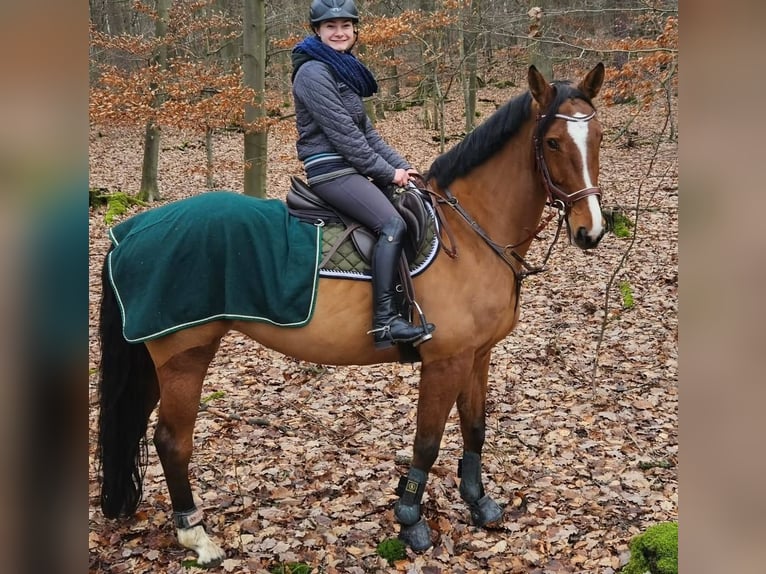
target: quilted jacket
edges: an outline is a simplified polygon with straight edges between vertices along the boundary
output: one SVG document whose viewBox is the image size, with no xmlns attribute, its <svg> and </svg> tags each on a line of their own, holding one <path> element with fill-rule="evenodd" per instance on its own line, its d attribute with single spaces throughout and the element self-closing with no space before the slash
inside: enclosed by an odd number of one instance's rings
<svg viewBox="0 0 766 574">
<path fill-rule="evenodd" d="M 303 161 L 321 154 L 340 154 L 339 165 L 335 166 L 333 174 L 324 174 L 322 179 L 330 179 L 332 175 L 357 172 L 370 178 L 380 187 L 392 183 L 396 168 L 408 169 L 411 165 L 385 142 L 374 127 L 366 114 L 362 98 L 344 83 L 336 79 L 327 65 L 314 59 L 303 62 L 298 62 L 298 68 L 293 80 L 293 89 L 298 135 L 297 148 L 298 158 Z M 312 174 L 308 172 L 310 183 Z"/>
</svg>

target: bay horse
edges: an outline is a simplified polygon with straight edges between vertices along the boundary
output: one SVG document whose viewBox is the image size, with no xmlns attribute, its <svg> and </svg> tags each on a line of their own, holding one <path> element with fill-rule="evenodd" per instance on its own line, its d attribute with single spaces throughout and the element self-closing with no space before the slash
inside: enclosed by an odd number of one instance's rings
<svg viewBox="0 0 766 574">
<path fill-rule="evenodd" d="M 490 355 L 494 345 L 511 333 L 519 317 L 519 290 L 528 266 L 524 257 L 542 219 L 546 203 L 553 204 L 564 219 L 570 243 L 582 249 L 595 248 L 606 231 L 606 222 L 600 207 L 599 157 L 602 129 L 592 102 L 601 88 L 605 68 L 600 62 L 578 82 L 548 82 L 533 65 L 528 70 L 528 91 L 504 104 L 462 141 L 434 161 L 426 175 L 429 191 L 439 202 L 445 227 L 449 227 L 457 256 L 438 256 L 429 269 L 413 279 L 421 306 L 436 326 L 432 339 L 418 348 L 422 360 L 413 453 L 408 474 L 401 478 L 394 515 L 401 526 L 399 537 L 414 551 L 421 552 L 432 546 L 430 527 L 421 515 L 421 500 L 452 406 L 457 403 L 463 444 L 459 491 L 476 526 L 490 526 L 502 517 L 501 507 L 484 491 L 481 474 L 481 455 L 485 437 L 485 412 Z M 376 350 L 368 332 L 371 313 L 371 289 L 367 282 L 320 278 L 313 317 L 305 327 L 285 328 L 261 321 L 217 320 L 186 328 L 142 343 L 129 343 L 124 339 L 118 302 L 105 272 L 100 313 L 101 360 L 99 382 L 100 406 L 98 446 L 102 512 L 109 519 L 134 513 L 141 499 L 148 419 L 159 402 L 158 418 L 153 439 L 162 466 L 171 500 L 178 542 L 196 552 L 198 566 L 213 567 L 225 558 L 224 550 L 205 533 L 202 511 L 195 506 L 189 476 L 194 430 L 205 375 L 224 335 L 233 329 L 276 351 L 303 361 L 339 365 L 361 365 L 398 361 L 397 349 Z"/>
</svg>

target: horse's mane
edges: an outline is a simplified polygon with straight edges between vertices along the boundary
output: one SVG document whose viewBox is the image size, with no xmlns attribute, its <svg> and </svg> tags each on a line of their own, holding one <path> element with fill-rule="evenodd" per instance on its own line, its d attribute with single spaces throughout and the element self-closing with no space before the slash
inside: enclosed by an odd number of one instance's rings
<svg viewBox="0 0 766 574">
<path fill-rule="evenodd" d="M 434 178 L 441 189 L 448 186 L 456 179 L 465 175 L 488 159 L 502 147 L 513 136 L 530 116 L 532 95 L 528 91 L 515 97 L 496 110 L 488 119 L 478 126 L 453 148 L 436 158 L 431 165 L 426 176 L 427 180 Z M 556 89 L 555 97 L 539 127 L 540 133 L 544 133 L 555 116 L 551 112 L 557 110 L 564 101 L 571 98 L 580 98 L 592 106 L 590 99 L 570 82 L 556 81 L 552 83 Z"/>
</svg>

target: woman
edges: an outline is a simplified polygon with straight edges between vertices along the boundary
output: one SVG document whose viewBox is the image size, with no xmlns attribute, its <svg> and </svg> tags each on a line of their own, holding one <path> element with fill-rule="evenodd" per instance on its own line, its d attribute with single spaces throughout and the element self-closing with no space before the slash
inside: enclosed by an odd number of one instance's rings
<svg viewBox="0 0 766 574">
<path fill-rule="evenodd" d="M 434 325 L 415 326 L 398 314 L 394 301 L 396 273 L 402 250 L 406 229 L 405 223 L 381 188 L 394 184 L 404 186 L 416 171 L 394 150 L 382 138 L 366 115 L 362 98 L 371 96 L 378 88 L 372 73 L 350 52 L 357 40 L 359 16 L 353 0 L 313 0 L 310 10 L 310 23 L 315 35 L 302 40 L 293 50 L 293 90 L 298 134 L 297 149 L 299 159 L 303 161 L 309 183 L 313 191 L 337 209 L 379 234 L 372 258 L 373 326 L 372 331 L 376 348 L 387 348 L 396 343 L 419 343 L 429 338 Z"/>
</svg>

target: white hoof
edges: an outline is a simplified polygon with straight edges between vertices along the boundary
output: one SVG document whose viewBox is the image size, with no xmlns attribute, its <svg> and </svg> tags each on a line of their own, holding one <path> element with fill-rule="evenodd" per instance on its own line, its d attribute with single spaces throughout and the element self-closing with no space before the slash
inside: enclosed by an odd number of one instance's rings
<svg viewBox="0 0 766 574">
<path fill-rule="evenodd" d="M 201 524 L 195 526 L 187 529 L 177 529 L 177 534 L 178 540 L 181 545 L 194 551 L 198 554 L 197 563 L 200 567 L 207 568 L 211 568 L 220 565 L 225 558 L 225 554 L 224 550 L 211 540 Z"/>
</svg>

